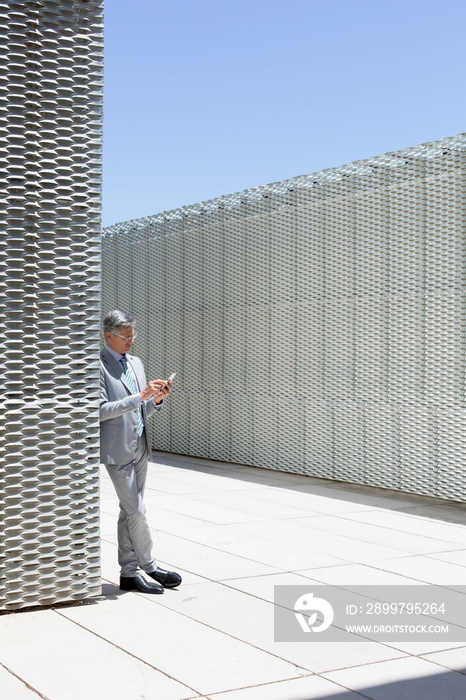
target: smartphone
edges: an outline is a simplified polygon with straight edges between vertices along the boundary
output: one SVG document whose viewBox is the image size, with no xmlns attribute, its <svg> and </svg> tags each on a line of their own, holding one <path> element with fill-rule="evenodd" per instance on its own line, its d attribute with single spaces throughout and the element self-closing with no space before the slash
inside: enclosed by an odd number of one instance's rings
<svg viewBox="0 0 466 700">
<path fill-rule="evenodd" d="M 168 379 L 167 381 L 172 381 L 176 375 L 176 371 L 175 373 L 172 373 Z"/>
</svg>

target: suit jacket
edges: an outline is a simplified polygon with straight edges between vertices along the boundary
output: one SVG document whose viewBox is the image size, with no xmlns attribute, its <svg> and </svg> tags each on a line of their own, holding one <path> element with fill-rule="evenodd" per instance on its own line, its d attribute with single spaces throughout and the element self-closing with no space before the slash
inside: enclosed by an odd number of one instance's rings
<svg viewBox="0 0 466 700">
<path fill-rule="evenodd" d="M 129 386 L 121 365 L 105 347 L 101 350 L 100 395 L 100 462 L 106 464 L 127 464 L 134 459 L 137 448 L 137 416 L 138 412 L 132 392 Z M 141 390 L 146 387 L 147 383 L 143 365 L 140 359 L 132 355 L 126 354 L 127 360 L 136 376 Z M 145 427 L 149 417 L 159 410 L 161 406 L 155 406 L 152 397 L 141 404 L 142 413 Z M 145 432 L 149 460 L 152 454 L 147 428 Z"/>
</svg>

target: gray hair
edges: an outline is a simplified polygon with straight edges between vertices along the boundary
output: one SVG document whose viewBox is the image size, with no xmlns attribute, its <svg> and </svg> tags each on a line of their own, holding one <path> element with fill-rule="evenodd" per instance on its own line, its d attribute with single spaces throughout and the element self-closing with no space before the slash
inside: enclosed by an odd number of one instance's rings
<svg viewBox="0 0 466 700">
<path fill-rule="evenodd" d="M 130 314 L 120 310 L 113 310 L 107 314 L 103 322 L 104 336 L 108 331 L 116 335 L 120 327 L 130 328 L 134 327 L 135 323 L 135 319 Z"/>
</svg>

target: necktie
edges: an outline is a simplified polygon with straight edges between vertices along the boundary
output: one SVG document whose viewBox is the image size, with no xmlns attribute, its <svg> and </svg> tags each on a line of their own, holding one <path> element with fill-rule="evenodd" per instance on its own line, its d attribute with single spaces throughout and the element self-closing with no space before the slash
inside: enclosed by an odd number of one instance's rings
<svg viewBox="0 0 466 700">
<path fill-rule="evenodd" d="M 136 394 L 137 392 L 134 379 L 131 371 L 128 365 L 126 357 L 122 356 L 121 360 L 127 381 L 130 388 L 133 394 Z M 138 407 L 137 432 L 138 436 L 142 435 L 143 429 L 144 428 L 143 423 L 141 412 L 141 407 Z"/>
</svg>

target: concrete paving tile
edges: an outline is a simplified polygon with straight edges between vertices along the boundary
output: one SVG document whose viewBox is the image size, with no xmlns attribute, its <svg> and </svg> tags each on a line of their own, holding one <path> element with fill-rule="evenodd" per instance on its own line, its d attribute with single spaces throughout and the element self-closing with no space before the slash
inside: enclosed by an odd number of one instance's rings
<svg viewBox="0 0 466 700">
<path fill-rule="evenodd" d="M 172 480 L 177 480 L 186 484 L 200 485 L 203 486 L 204 490 L 224 488 L 226 490 L 254 490 L 264 485 L 271 486 L 279 486 L 285 483 L 279 472 L 273 473 L 269 470 L 248 471 L 240 467 L 228 469 L 220 469 L 216 467 L 206 467 L 194 465 L 186 465 L 186 469 L 173 469 L 171 473 L 166 475 Z M 156 467 L 150 472 L 157 477 L 157 469 Z"/>
<path fill-rule="evenodd" d="M 102 537 L 102 540 L 110 543 L 116 546 L 117 544 L 117 536 L 116 532 L 114 533 L 110 533 L 104 534 L 106 535 Z M 115 521 L 116 523 L 116 518 Z"/>
<path fill-rule="evenodd" d="M 170 509 L 162 507 L 165 505 L 164 499 L 154 499 L 149 495 L 145 500 L 148 518 L 151 527 L 168 532 L 174 532 L 181 529 L 189 529 L 213 524 L 209 517 L 211 517 L 208 509 L 206 508 L 205 517 L 200 508 L 196 517 L 191 516 L 181 512 L 176 509 Z M 234 511 L 231 516 L 234 517 Z"/>
<path fill-rule="evenodd" d="M 283 569 L 290 570 L 307 569 L 316 565 L 316 559 L 323 556 L 328 556 L 327 564 L 349 561 L 369 562 L 399 556 L 400 551 L 375 544 L 353 539 L 324 531 L 312 530 L 312 517 L 307 528 L 294 520 L 268 521 L 230 525 L 219 528 L 198 528 L 190 533 L 180 531 L 180 535 L 188 536 L 197 542 L 236 554 L 240 554 L 271 565 L 275 564 Z M 321 566 L 327 565 L 324 561 Z"/>
<path fill-rule="evenodd" d="M 182 464 L 178 461 L 177 457 L 173 457 L 173 454 L 171 459 L 165 458 L 157 459 L 153 459 L 149 464 L 149 469 L 153 474 L 162 475 L 170 475 L 177 466 L 183 468 Z"/>
<path fill-rule="evenodd" d="M 171 464 L 175 467 L 178 468 L 183 465 L 204 467 L 216 467 L 220 469 L 223 468 L 227 470 L 237 466 L 236 463 L 223 462 L 221 461 L 188 455 L 180 454 L 158 450 L 153 450 L 152 454 L 153 458 L 153 462 L 156 466 L 160 463 L 165 464 Z"/>
<path fill-rule="evenodd" d="M 318 541 L 304 528 L 293 528 L 290 521 L 282 521 L 278 523 L 267 521 L 261 521 L 256 523 L 245 523 L 213 528 L 197 528 L 189 532 L 179 530 L 178 535 L 197 543 L 219 551 L 227 552 L 233 555 L 246 557 L 251 560 L 287 571 L 312 568 L 319 566 L 327 566 L 344 562 L 335 554 L 345 552 L 343 543 L 328 543 L 330 536 L 320 537 Z M 390 551 L 380 548 L 375 554 L 380 557 L 390 555 Z"/>
<path fill-rule="evenodd" d="M 357 516 L 339 517 L 328 515 L 309 518 L 298 518 L 294 520 L 294 524 L 320 531 L 332 533 L 363 542 L 372 543 L 398 551 L 418 554 L 442 552 L 463 546 L 466 539 L 466 532 L 463 532 L 463 540 L 461 544 L 434 538 L 426 533 L 425 536 L 391 528 L 368 522 L 360 522 L 357 518 L 364 518 L 364 513 Z"/>
<path fill-rule="evenodd" d="M 166 475 L 156 475 L 151 470 L 148 474 L 146 482 L 146 495 L 150 493 L 154 495 L 158 494 L 163 495 L 181 494 L 202 493 L 207 489 L 203 486 L 197 485 L 194 483 L 176 480 L 171 478 L 171 473 Z"/>
<path fill-rule="evenodd" d="M 263 600 L 221 583 L 205 583 L 202 587 L 190 586 L 183 586 L 182 595 L 175 597 L 165 595 L 159 599 L 160 604 L 198 621 L 258 647 L 270 649 L 273 644 L 273 630 L 274 608 L 273 601 Z"/>
<path fill-rule="evenodd" d="M 204 469 L 195 467 L 191 469 L 172 469 L 169 475 L 170 481 L 176 481 L 203 487 L 206 491 L 222 489 L 228 490 L 232 489 L 235 490 L 239 487 L 245 488 L 253 490 L 254 484 L 251 486 L 251 481 L 238 480 L 236 471 L 232 478 L 230 471 L 213 468 Z M 156 467 L 151 473 L 158 476 Z"/>
<path fill-rule="evenodd" d="M 225 585 L 213 583 L 197 587 L 193 586 L 183 587 L 182 595 L 175 597 L 165 595 L 158 600 L 159 604 L 177 611 L 184 616 L 200 622 L 250 644 L 283 660 L 314 672 L 347 666 L 350 662 L 359 663 L 403 656 L 403 653 L 385 646 L 362 641 L 341 643 L 337 645 L 342 654 L 338 660 L 335 655 L 332 643 L 308 642 L 284 643 L 274 642 L 274 606 L 272 602 L 261 600 Z"/>
<path fill-rule="evenodd" d="M 301 573 L 288 572 L 269 574 L 270 575 L 252 577 L 227 579 L 221 580 L 223 584 L 229 587 L 266 601 L 274 602 L 274 590 L 276 585 L 305 585 L 313 583 L 317 585 L 320 581 L 305 576 Z"/>
<path fill-rule="evenodd" d="M 231 468 L 225 471 L 228 477 L 236 480 L 241 479 L 247 483 L 261 485 L 269 484 L 273 486 L 282 484 L 286 486 L 292 483 L 299 487 L 301 480 L 307 484 L 311 483 L 313 476 L 308 478 L 298 474 L 292 474 L 278 470 L 238 464 L 231 464 Z"/>
<path fill-rule="evenodd" d="M 115 492 L 113 491 L 109 491 L 106 493 L 100 493 L 100 500 L 101 504 L 105 504 L 108 502 L 113 502 L 115 499 Z"/>
<path fill-rule="evenodd" d="M 220 583 L 209 582 L 201 586 L 184 585 L 179 596 L 164 595 L 159 598 L 158 603 L 192 619 L 196 620 L 236 638 L 262 648 L 262 641 L 268 648 L 273 642 L 273 630 L 274 606 L 272 602 L 259 599 Z"/>
<path fill-rule="evenodd" d="M 231 481 L 230 487 L 232 491 L 247 487 L 251 491 L 266 487 L 269 488 L 287 488 L 288 483 L 284 478 L 284 473 L 276 471 L 264 469 L 259 469 L 237 468 L 228 471 L 228 477 Z"/>
<path fill-rule="evenodd" d="M 446 523 L 431 518 L 423 517 L 417 517 L 413 515 L 384 509 L 380 509 L 346 515 L 347 519 L 357 521 L 362 523 L 420 536 L 422 538 L 438 540 L 453 543 L 464 546 L 466 541 L 466 525 L 462 525 Z"/>
<path fill-rule="evenodd" d="M 457 586 L 464 586 L 466 583 L 465 571 L 463 567 L 440 560 L 440 559 L 427 556 L 408 556 L 408 557 L 380 560 L 374 563 L 373 566 L 382 570 L 389 571 L 414 579 L 420 582 L 436 584 L 450 588 Z"/>
<path fill-rule="evenodd" d="M 438 560 L 457 565 L 461 567 L 466 568 L 466 549 L 461 549 L 461 550 L 439 553 L 431 554 L 430 557 Z"/>
<path fill-rule="evenodd" d="M 0 683 L 1 695 L 4 700 L 39 700 L 40 696 L 32 689 L 28 688 L 23 681 L 19 679 L 0 664 Z"/>
<path fill-rule="evenodd" d="M 369 585 L 419 585 L 419 581 L 407 577 L 400 574 L 394 573 L 376 568 L 378 564 L 377 562 L 372 566 L 359 563 L 353 564 L 347 563 L 332 567 L 306 570 L 300 571 L 300 576 L 307 576 L 315 579 L 319 582 L 340 586 Z"/>
<path fill-rule="evenodd" d="M 221 525 L 233 523 L 248 522 L 262 519 L 258 516 L 231 508 L 227 508 L 217 505 L 189 498 L 184 495 L 168 495 L 161 500 L 160 505 L 166 510 L 170 510 L 174 512 L 206 521 L 210 524 L 217 524 Z M 155 515 L 152 512 L 148 513 L 148 518 L 152 524 Z M 146 499 L 146 503 L 150 502 Z"/>
<path fill-rule="evenodd" d="M 361 692 L 365 696 L 373 700 L 438 700 L 442 698 L 450 700 L 462 700 L 466 695 L 466 676 L 452 671 L 444 671 L 434 664 L 422 659 L 414 657 L 409 657 L 380 663 L 370 664 L 356 668 L 350 668 L 325 674 L 326 678 L 353 690 Z"/>
<path fill-rule="evenodd" d="M 119 509 L 119 505 L 117 497 L 114 491 L 112 494 L 108 496 L 105 500 L 101 501 L 101 510 L 104 514 L 113 515 L 118 517 Z"/>
<path fill-rule="evenodd" d="M 257 516 L 255 519 L 283 519 L 304 517 L 308 517 L 307 510 L 292 506 L 278 503 L 271 503 L 255 497 L 255 492 L 253 491 L 249 494 L 242 491 L 211 491 L 211 492 L 193 495 L 193 499 L 205 503 L 214 504 L 223 508 L 232 508 L 232 509 Z"/>
<path fill-rule="evenodd" d="M 267 488 L 255 491 L 254 498 L 261 499 L 269 503 L 279 503 L 285 505 L 293 506 L 307 511 L 308 515 L 316 514 L 356 512 L 373 509 L 372 505 L 367 505 L 355 502 L 333 498 L 329 495 L 316 494 L 309 491 L 299 491 L 282 487 L 273 489 Z"/>
<path fill-rule="evenodd" d="M 302 678 L 279 682 L 275 684 L 252 687 L 211 696 L 211 700 L 323 700 L 327 698 L 334 700 L 361 700 L 363 696 L 345 689 L 332 682 L 318 676 L 314 675 Z"/>
<path fill-rule="evenodd" d="M 321 643 L 317 641 L 302 643 L 275 643 L 275 652 L 283 658 L 288 654 L 298 659 L 301 666 L 316 674 L 321 674 L 350 667 L 358 667 L 373 663 L 405 657 L 405 653 L 382 644 L 370 641 L 364 642 L 351 641 L 347 642 L 331 642 Z M 287 649 L 290 645 L 296 647 L 293 649 Z"/>
<path fill-rule="evenodd" d="M 116 534 L 117 522 L 117 517 L 118 517 L 116 513 L 106 512 L 103 507 L 101 507 L 100 524 L 100 529 L 101 537 L 112 537 Z"/>
<path fill-rule="evenodd" d="M 246 643 L 234 639 L 230 636 L 163 606 L 160 599 L 169 597 L 167 592 L 162 596 L 152 596 L 136 593 L 127 593 L 116 601 L 106 601 L 98 605 L 76 607 L 62 611 L 63 615 L 118 646 L 173 678 L 204 695 L 236 688 L 292 678 L 299 675 L 295 665 L 281 660 Z M 166 698 L 161 692 L 158 697 Z"/>
<path fill-rule="evenodd" d="M 258 490 L 253 494 L 257 498 L 262 498 L 267 501 L 284 503 L 309 510 L 309 514 L 316 513 L 328 514 L 372 511 L 377 508 L 388 509 L 409 508 L 419 497 L 412 497 L 408 495 L 374 489 L 375 493 L 342 490 L 340 482 L 324 484 L 320 481 L 307 484 L 303 483 L 300 488 L 287 488 L 283 485 L 279 488 Z"/>
<path fill-rule="evenodd" d="M 231 471 L 237 471 L 244 474 L 254 475 L 258 477 L 271 478 L 275 481 L 281 481 L 286 488 L 288 486 L 298 490 L 301 484 L 308 486 L 313 483 L 320 484 L 333 484 L 335 483 L 327 479 L 283 471 L 276 469 L 269 469 L 262 467 L 258 467 L 242 465 L 233 465 Z"/>
<path fill-rule="evenodd" d="M 181 469 L 183 470 L 197 468 L 214 468 L 219 469 L 223 468 L 228 469 L 231 465 L 226 462 L 220 462 L 192 456 L 153 450 L 151 464 L 158 470 L 165 468 L 172 470 L 177 469 Z"/>
<path fill-rule="evenodd" d="M 81 700 L 85 698 L 110 698 L 120 700 L 137 697 L 153 700 L 162 697 L 166 700 L 179 700 L 195 696 L 196 692 L 113 645 L 77 625 L 61 613 L 50 610 L 3 616 L 0 631 L 0 657 L 3 663 L 27 683 L 49 700 Z M 92 617 L 95 613 L 96 605 L 84 606 Z M 2 697 L 9 700 L 2 688 Z M 77 612 L 77 607 L 68 610 Z"/>
<path fill-rule="evenodd" d="M 100 496 L 102 500 L 107 496 L 114 493 L 114 488 L 107 471 L 105 467 L 101 465 L 100 470 Z"/>
<path fill-rule="evenodd" d="M 466 646 L 463 645 L 461 648 L 450 649 L 434 653 L 428 653 L 424 656 L 425 660 L 438 664 L 444 667 L 461 673 L 466 674 Z"/>
<path fill-rule="evenodd" d="M 118 584 L 119 578 L 119 572 L 120 570 L 117 559 L 118 555 L 118 550 L 116 542 L 109 542 L 101 538 L 101 573 L 103 579 L 112 581 Z"/>
<path fill-rule="evenodd" d="M 386 644 L 396 649 L 402 651 L 411 656 L 425 656 L 426 660 L 430 660 L 430 654 L 434 654 L 436 652 L 440 652 L 457 648 L 463 648 L 463 659 L 464 657 L 464 652 L 465 642 L 440 642 L 442 641 L 434 642 L 411 642 L 391 641 Z"/>
<path fill-rule="evenodd" d="M 159 533 L 158 541 L 162 545 L 157 549 L 162 559 L 174 562 L 173 568 L 187 570 L 211 580 L 221 580 L 226 578 L 250 576 L 254 576 L 278 572 L 280 569 L 249 557 L 232 553 L 184 539 L 175 541 L 175 536 Z"/>
</svg>

